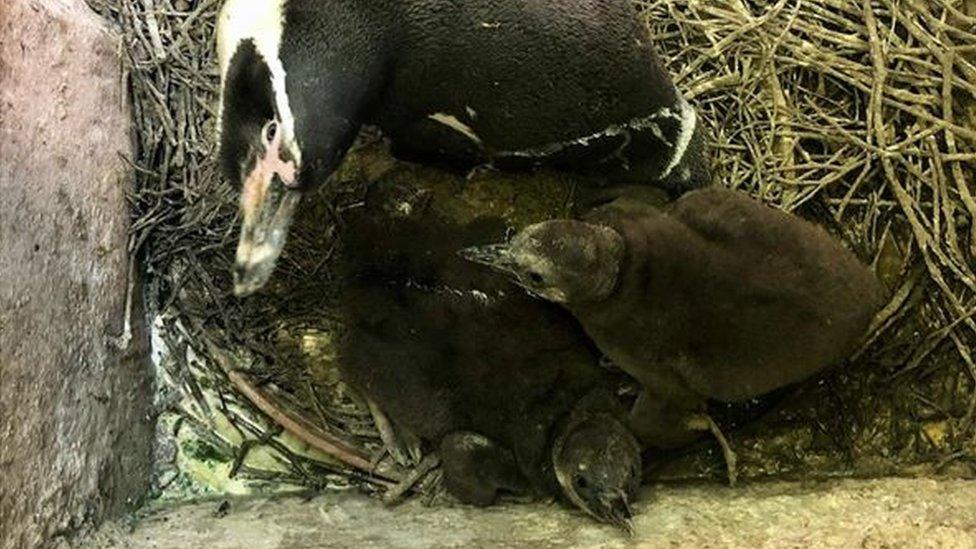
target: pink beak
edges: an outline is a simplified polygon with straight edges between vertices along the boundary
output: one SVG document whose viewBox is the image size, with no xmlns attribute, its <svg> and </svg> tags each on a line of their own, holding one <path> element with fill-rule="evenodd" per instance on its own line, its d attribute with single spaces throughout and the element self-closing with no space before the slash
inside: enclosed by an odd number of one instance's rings
<svg viewBox="0 0 976 549">
<path fill-rule="evenodd" d="M 297 171 L 294 160 L 285 161 L 280 157 L 281 132 L 277 132 L 273 140 L 265 143 L 265 152 L 256 162 L 254 167 L 244 182 L 240 204 L 243 220 L 242 228 L 237 249 L 234 273 L 234 290 L 237 295 L 247 295 L 256 291 L 265 285 L 274 269 L 275 263 L 283 248 L 290 223 L 301 195 L 296 187 Z"/>
</svg>

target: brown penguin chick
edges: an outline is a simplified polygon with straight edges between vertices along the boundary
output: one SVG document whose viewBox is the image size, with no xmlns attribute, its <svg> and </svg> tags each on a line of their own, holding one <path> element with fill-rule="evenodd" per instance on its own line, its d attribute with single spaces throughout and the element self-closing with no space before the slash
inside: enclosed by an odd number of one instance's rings
<svg viewBox="0 0 976 549">
<path fill-rule="evenodd" d="M 626 426 L 627 412 L 612 393 L 620 377 L 598 366 L 598 353 L 574 317 L 562 308 L 513 289 L 507 278 L 459 258 L 461 248 L 504 238 L 506 227 L 499 219 L 483 219 L 464 224 L 444 219 L 429 208 L 430 197 L 391 185 L 373 185 L 364 206 L 347 212 L 337 271 L 341 282 L 340 306 L 346 330 L 339 342 L 339 366 L 343 380 L 381 408 L 398 428 L 411 433 L 440 454 L 446 489 L 464 502 L 481 505 L 493 503 L 499 492 L 561 495 L 598 519 L 624 525 L 630 498 L 636 494 L 641 468 L 640 444 Z"/>
<path fill-rule="evenodd" d="M 564 305 L 576 316 L 599 349 L 645 388 L 631 412 L 631 426 L 645 444 L 665 448 L 685 445 L 707 428 L 720 435 L 712 422 L 699 412 L 707 398 L 728 402 L 748 399 L 801 380 L 847 357 L 860 341 L 880 303 L 880 288 L 872 273 L 835 239 L 813 224 L 758 203 L 742 193 L 719 188 L 691 191 L 663 209 L 625 196 L 588 214 L 582 221 L 554 220 L 527 227 L 507 244 L 468 249 L 464 256 L 508 273 L 530 293 Z"/>
<path fill-rule="evenodd" d="M 596 390 L 583 397 L 562 424 L 553 440 L 551 454 L 554 472 L 557 480 L 567 498 L 596 519 L 618 525 L 633 533 L 631 521 L 632 511 L 629 503 L 640 486 L 640 474 L 631 468 L 640 463 L 642 448 L 624 424 L 618 420 L 620 403 L 606 391 Z"/>
</svg>

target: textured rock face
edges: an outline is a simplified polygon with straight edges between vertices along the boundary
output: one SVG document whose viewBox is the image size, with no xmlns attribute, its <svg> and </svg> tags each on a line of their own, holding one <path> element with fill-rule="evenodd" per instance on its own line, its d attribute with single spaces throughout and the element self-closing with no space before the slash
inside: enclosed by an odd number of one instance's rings
<svg viewBox="0 0 976 549">
<path fill-rule="evenodd" d="M 118 154 L 131 155 L 131 122 L 120 77 L 119 41 L 82 0 L 1 0 L 0 5 L 0 480 L 0 547 L 31 547 L 46 544 L 139 498 L 148 483 L 152 421 L 148 416 L 152 389 L 141 310 L 134 306 L 132 340 L 124 351 L 114 348 L 107 337 L 123 331 L 126 304 L 128 208 L 124 194 L 131 178 Z"/>
</svg>

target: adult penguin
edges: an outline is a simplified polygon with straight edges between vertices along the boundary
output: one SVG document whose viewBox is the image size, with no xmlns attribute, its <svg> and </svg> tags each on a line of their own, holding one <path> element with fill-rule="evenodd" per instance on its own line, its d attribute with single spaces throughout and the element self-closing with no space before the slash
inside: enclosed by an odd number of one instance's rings
<svg viewBox="0 0 976 549">
<path fill-rule="evenodd" d="M 325 182 L 344 156 L 363 123 L 378 125 L 392 142 L 394 155 L 412 159 L 435 159 L 459 166 L 493 165 L 505 169 L 526 169 L 541 165 L 600 173 L 614 184 L 654 183 L 675 192 L 705 185 L 709 181 L 695 111 L 676 90 L 630 0 L 522 1 L 372 0 L 227 0 L 219 15 L 217 34 L 221 76 L 220 117 L 220 159 L 226 178 L 241 185 L 242 226 L 235 266 L 235 292 L 244 296 L 265 285 L 284 244 L 290 220 L 302 194 Z"/>
</svg>

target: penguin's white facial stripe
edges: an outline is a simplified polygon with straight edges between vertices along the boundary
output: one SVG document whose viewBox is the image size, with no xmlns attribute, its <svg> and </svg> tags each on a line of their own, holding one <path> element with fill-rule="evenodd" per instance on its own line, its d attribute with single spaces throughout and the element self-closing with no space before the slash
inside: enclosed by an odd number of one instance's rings
<svg viewBox="0 0 976 549">
<path fill-rule="evenodd" d="M 456 118 L 455 116 L 444 113 L 435 113 L 428 116 L 430 119 L 440 123 L 464 135 L 474 142 L 480 145 L 482 143 L 481 139 L 477 136 L 473 129 Z"/>
<path fill-rule="evenodd" d="M 220 11 L 217 26 L 217 45 L 221 76 L 226 76 L 228 65 L 240 43 L 248 39 L 252 39 L 257 50 L 270 65 L 273 60 L 280 62 L 278 54 L 283 26 L 283 8 L 284 0 L 227 0 Z"/>
<path fill-rule="evenodd" d="M 247 40 L 252 41 L 258 54 L 262 57 L 270 70 L 276 111 L 278 115 L 283 141 L 297 164 L 301 165 L 300 148 L 295 142 L 294 120 L 290 104 L 286 91 L 286 73 L 279 54 L 284 18 L 283 8 L 286 0 L 226 0 L 220 12 L 217 25 L 217 47 L 222 82 L 225 82 L 230 62 L 241 43 Z M 223 113 L 223 93 L 219 112 Z"/>
</svg>

